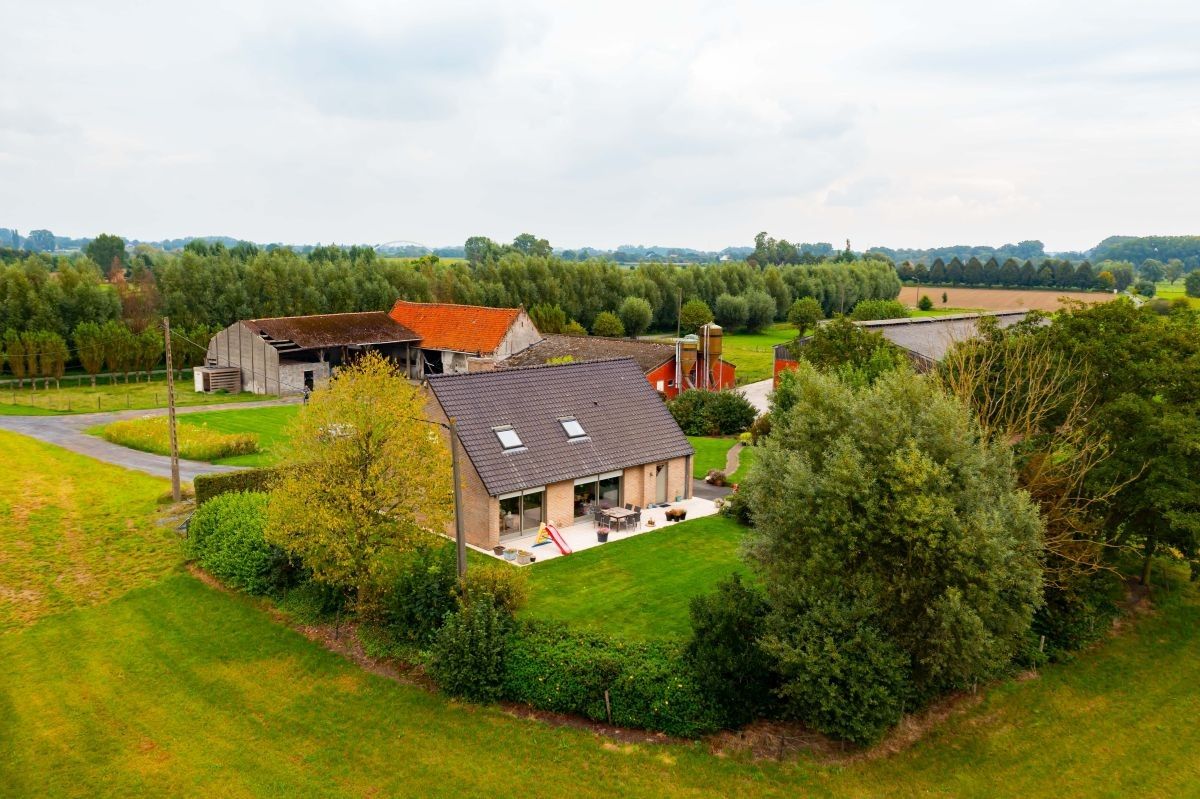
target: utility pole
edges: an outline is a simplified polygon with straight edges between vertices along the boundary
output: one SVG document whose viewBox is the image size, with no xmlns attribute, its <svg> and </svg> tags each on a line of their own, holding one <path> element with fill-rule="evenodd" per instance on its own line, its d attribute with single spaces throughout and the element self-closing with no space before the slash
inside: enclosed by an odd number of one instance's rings
<svg viewBox="0 0 1200 799">
<path fill-rule="evenodd" d="M 454 493 L 455 527 L 457 558 L 457 572 L 460 579 L 465 577 L 467 569 L 464 524 L 462 513 L 462 503 L 459 460 L 458 455 L 458 438 L 456 420 L 451 416 L 448 421 L 448 428 L 450 435 L 452 474 Z"/>
<path fill-rule="evenodd" d="M 171 465 L 171 481 L 173 501 L 177 503 L 181 501 L 181 494 L 175 404 L 174 379 L 169 317 L 164 317 L 163 322 L 167 384 L 168 418 Z"/>
</svg>

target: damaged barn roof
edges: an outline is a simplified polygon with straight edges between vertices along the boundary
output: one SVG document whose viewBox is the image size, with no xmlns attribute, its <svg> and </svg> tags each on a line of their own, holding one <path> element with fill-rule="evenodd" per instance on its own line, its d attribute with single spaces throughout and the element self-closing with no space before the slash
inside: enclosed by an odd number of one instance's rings
<svg viewBox="0 0 1200 799">
<path fill-rule="evenodd" d="M 410 329 L 392 319 L 387 313 L 381 311 L 256 319 L 247 320 L 243 323 L 255 333 L 275 342 L 291 341 L 298 349 L 316 349 L 330 347 L 372 345 L 420 341 L 420 337 Z"/>
</svg>

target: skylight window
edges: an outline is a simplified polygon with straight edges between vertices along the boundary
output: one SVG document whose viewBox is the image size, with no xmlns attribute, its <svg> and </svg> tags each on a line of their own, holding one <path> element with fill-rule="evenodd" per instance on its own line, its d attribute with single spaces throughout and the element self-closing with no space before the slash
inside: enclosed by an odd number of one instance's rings
<svg viewBox="0 0 1200 799">
<path fill-rule="evenodd" d="M 567 417 L 559 420 L 569 439 L 575 439 L 582 438 L 587 436 L 586 432 L 576 418 L 572 417 Z"/>
<path fill-rule="evenodd" d="M 524 446 L 519 436 L 511 426 L 499 427 L 493 429 L 504 450 L 509 451 L 523 448 Z"/>
</svg>

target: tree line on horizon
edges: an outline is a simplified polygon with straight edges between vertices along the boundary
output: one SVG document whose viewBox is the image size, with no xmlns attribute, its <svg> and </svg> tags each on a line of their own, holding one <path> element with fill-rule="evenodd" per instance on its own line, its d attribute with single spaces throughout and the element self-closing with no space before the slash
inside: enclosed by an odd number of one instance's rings
<svg viewBox="0 0 1200 799">
<path fill-rule="evenodd" d="M 785 319 L 795 299 L 813 298 L 827 315 L 850 311 L 861 299 L 895 299 L 901 286 L 894 268 L 887 261 L 863 259 L 762 267 L 738 260 L 709 265 L 642 264 L 631 268 L 600 260 L 573 262 L 546 253 L 545 240 L 517 241 L 514 245 L 473 247 L 472 260 L 447 262 L 433 256 L 409 260 L 379 258 L 371 247 L 320 247 L 305 256 L 285 248 L 262 250 L 248 243 L 227 248 L 223 243 L 189 242 L 182 253 L 166 253 L 139 245 L 130 251 L 118 236 L 100 236 L 79 255 L 54 257 L 33 253 L 5 257 L 0 265 L 0 331 L 46 331 L 70 342 L 79 325 L 119 322 L 136 336 L 168 315 L 176 328 L 192 331 L 214 331 L 241 319 L 389 309 L 397 299 L 446 302 L 496 307 L 526 307 L 547 329 L 543 332 L 593 332 L 634 335 L 651 330 L 673 331 L 715 319 L 730 328 L 756 330 Z M 623 324 L 619 330 L 611 325 L 614 317 Z"/>
</svg>

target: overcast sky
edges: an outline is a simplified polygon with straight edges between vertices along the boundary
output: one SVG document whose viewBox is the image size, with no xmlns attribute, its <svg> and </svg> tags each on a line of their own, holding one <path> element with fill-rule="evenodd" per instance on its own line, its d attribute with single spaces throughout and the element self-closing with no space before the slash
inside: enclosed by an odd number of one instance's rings
<svg viewBox="0 0 1200 799">
<path fill-rule="evenodd" d="M 796 241 L 922 246 L 1042 239 L 1053 250 L 1088 248 L 1110 234 L 1200 233 L 1200 3 L 1194 2 L 768 2 L 542 2 L 468 3 L 322 2 L 0 2 L 0 226 L 78 236 L 107 231 L 144 239 L 220 233 L 259 241 L 457 244 L 473 233 L 504 240 L 529 230 L 559 246 L 659 244 L 713 248 L 749 244 L 760 229 Z"/>
</svg>

